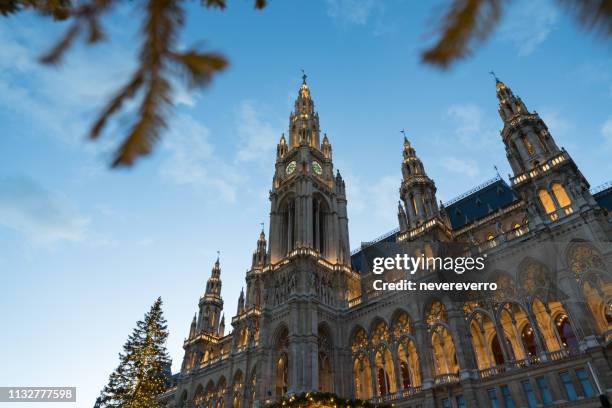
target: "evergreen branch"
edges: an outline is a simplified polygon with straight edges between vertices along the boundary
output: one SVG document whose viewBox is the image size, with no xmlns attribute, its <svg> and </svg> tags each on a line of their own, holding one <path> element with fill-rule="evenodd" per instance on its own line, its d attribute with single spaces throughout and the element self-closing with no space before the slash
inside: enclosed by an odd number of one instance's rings
<svg viewBox="0 0 612 408">
<path fill-rule="evenodd" d="M 190 50 L 182 53 L 173 53 L 172 58 L 177 62 L 184 72 L 188 74 L 188 81 L 191 86 L 204 86 L 210 82 L 215 72 L 223 70 L 227 67 L 228 61 L 222 55 L 213 53 L 200 53 L 194 50 Z"/>
<path fill-rule="evenodd" d="M 454 0 L 444 18 L 440 29 L 442 33 L 436 44 L 423 52 L 422 57 L 424 62 L 444 68 L 448 67 L 452 62 L 471 53 L 471 44 L 476 41 L 482 42 L 486 39 L 501 16 L 502 0 Z"/>
<path fill-rule="evenodd" d="M 585 28 L 603 36 L 608 37 L 612 35 L 612 1 L 608 0 L 557 0 L 560 5 L 564 7 L 577 18 L 580 24 Z"/>
</svg>

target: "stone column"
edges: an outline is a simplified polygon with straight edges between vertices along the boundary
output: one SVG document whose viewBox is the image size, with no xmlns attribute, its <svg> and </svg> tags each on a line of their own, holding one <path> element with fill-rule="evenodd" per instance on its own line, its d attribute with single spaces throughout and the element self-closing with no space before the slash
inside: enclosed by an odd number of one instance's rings
<svg viewBox="0 0 612 408">
<path fill-rule="evenodd" d="M 417 343 L 416 345 L 421 374 L 421 382 L 424 390 L 432 387 L 435 375 L 435 370 L 433 360 L 431 338 L 430 333 L 426 324 L 422 322 L 415 322 L 414 326 Z"/>
</svg>

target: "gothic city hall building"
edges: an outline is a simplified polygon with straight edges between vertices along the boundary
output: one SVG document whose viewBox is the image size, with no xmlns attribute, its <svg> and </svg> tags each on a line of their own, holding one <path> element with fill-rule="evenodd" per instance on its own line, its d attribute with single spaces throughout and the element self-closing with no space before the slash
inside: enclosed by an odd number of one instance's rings
<svg viewBox="0 0 612 408">
<path fill-rule="evenodd" d="M 499 176 L 445 204 L 438 202 L 435 185 L 409 139 L 398 147 L 398 164 L 401 168 L 397 229 L 350 252 L 345 180 L 333 166 L 331 141 L 322 131 L 305 75 L 289 120 L 288 134 L 280 137 L 270 195 L 269 231 L 260 233 L 234 316 L 227 322 L 223 316 L 222 265 L 216 260 L 185 340 L 181 370 L 170 378 L 168 391 L 161 398 L 168 407 L 245 408 L 256 407 L 309 391 L 329 392 L 341 397 L 414 408 L 600 406 L 599 395 L 612 392 L 612 185 L 592 189 L 568 151 L 558 146 L 544 121 L 503 83 L 496 79 L 496 90 L 503 127 L 499 135 L 512 171 L 508 184 Z M 469 255 L 487 257 L 483 280 L 496 283 L 498 290 L 459 295 L 451 291 L 374 290 L 372 282 L 381 277 L 372 273 L 364 254 L 379 247 L 403 249 L 405 243 L 421 254 L 433 255 L 446 244 L 458 244 Z M 435 270 L 422 270 L 410 276 L 415 282 L 437 282 L 442 278 Z M 403 280 L 407 273 L 384 276 Z"/>
</svg>

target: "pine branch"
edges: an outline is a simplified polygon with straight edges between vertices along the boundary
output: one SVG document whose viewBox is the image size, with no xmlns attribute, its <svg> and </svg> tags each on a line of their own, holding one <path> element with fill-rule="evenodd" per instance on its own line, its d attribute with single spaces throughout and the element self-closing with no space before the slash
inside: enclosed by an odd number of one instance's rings
<svg viewBox="0 0 612 408">
<path fill-rule="evenodd" d="M 454 0 L 443 19 L 440 29 L 442 34 L 436 44 L 423 52 L 422 57 L 424 62 L 443 68 L 447 67 L 453 62 L 470 54 L 473 42 L 481 42 L 485 40 L 499 20 L 502 12 L 502 0 Z"/>
<path fill-rule="evenodd" d="M 579 22 L 586 29 L 607 38 L 612 35 L 612 1 L 608 0 L 557 0 L 560 5 L 568 10 Z"/>
</svg>

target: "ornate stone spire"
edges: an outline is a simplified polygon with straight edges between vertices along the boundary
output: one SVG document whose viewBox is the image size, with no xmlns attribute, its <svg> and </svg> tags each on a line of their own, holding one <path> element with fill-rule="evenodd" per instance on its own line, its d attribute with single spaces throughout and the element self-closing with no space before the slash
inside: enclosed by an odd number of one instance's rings
<svg viewBox="0 0 612 408">
<path fill-rule="evenodd" d="M 416 153 L 410 142 L 404 134 L 402 170 L 403 180 L 400 189 L 400 196 L 406 209 L 407 223 L 407 228 L 414 228 L 433 216 L 437 214 L 438 210 L 436 196 L 436 189 L 434 181 L 427 176 L 422 162 Z M 400 217 L 400 229 L 402 224 Z"/>
<path fill-rule="evenodd" d="M 197 331 L 205 331 L 211 333 L 218 333 L 218 327 L 220 315 L 223 308 L 223 300 L 221 296 L 221 283 L 220 274 L 221 272 L 219 255 L 212 269 L 211 274 L 207 282 L 205 293 L 200 299 L 199 304 L 199 311 L 197 327 Z"/>
<path fill-rule="evenodd" d="M 529 112 L 526 106 L 520 97 L 516 96 L 510 88 L 496 77 L 496 93 L 499 103 L 498 111 L 504 124 L 501 134 L 506 148 L 507 157 L 515 175 L 523 173 L 553 158 L 561 152 L 550 134 L 546 125 L 536 112 Z"/>
<path fill-rule="evenodd" d="M 220 277 L 220 272 L 221 274 L 219 255 L 212 269 L 210 278 L 208 279 L 205 294 L 207 296 L 212 296 L 220 298 L 221 288 L 222 283 Z"/>
<path fill-rule="evenodd" d="M 294 104 L 294 111 L 290 114 L 289 135 L 290 133 L 289 142 L 290 146 L 294 146 L 305 145 L 313 147 L 320 148 L 319 135 L 320 131 L 318 114 L 314 109 L 314 103 L 311 96 L 310 90 L 306 81 L 307 76 L 304 74 L 302 78 L 303 79 L 299 89 L 297 98 Z"/>
<path fill-rule="evenodd" d="M 262 229 L 257 240 L 256 249 L 253 254 L 252 264 L 252 268 L 261 267 L 265 265 L 267 260 L 267 253 L 266 251 L 267 243 L 263 227 L 263 222 L 262 225 Z"/>
</svg>

